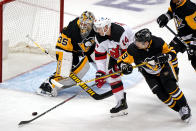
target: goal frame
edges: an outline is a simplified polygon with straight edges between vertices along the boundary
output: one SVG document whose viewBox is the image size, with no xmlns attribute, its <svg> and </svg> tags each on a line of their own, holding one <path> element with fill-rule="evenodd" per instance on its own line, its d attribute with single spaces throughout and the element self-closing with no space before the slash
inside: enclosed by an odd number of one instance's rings
<svg viewBox="0 0 196 131">
<path fill-rule="evenodd" d="M 6 3 L 7 4 L 11 2 L 13 2 L 16 0 L 2 0 L 0 3 L 0 83 L 2 83 L 3 77 L 3 7 Z M 59 11 L 60 15 L 59 30 L 59 34 L 63 28 L 64 14 L 64 0 L 59 0 L 60 2 L 60 13 Z"/>
</svg>

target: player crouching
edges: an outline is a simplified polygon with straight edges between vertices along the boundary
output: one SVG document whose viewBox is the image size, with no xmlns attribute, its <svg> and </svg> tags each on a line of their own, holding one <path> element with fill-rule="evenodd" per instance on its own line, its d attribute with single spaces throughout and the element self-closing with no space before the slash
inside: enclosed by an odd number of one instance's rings
<svg viewBox="0 0 196 131">
<path fill-rule="evenodd" d="M 121 68 L 122 73 L 126 74 L 130 74 L 132 72 L 133 68 L 131 64 L 134 62 L 137 65 L 145 62 L 146 64 L 142 66 L 139 67 L 139 71 L 141 72 L 150 88 L 154 94 L 156 94 L 158 98 L 172 109 L 177 112 L 179 112 L 181 119 L 186 122 L 190 122 L 189 121 L 191 117 L 191 111 L 189 106 L 183 93 L 180 89 L 177 83 L 177 74 L 174 72 L 178 71 L 177 64 L 176 52 L 170 47 L 169 49 L 168 45 L 164 42 L 164 40 L 159 37 L 153 36 L 149 30 L 147 29 L 142 29 L 135 34 L 135 42 L 129 46 L 126 53 L 125 53 L 120 57 L 118 62 Z"/>
<path fill-rule="evenodd" d="M 57 65 L 56 72 L 51 76 L 44 82 L 41 85 L 37 91 L 37 93 L 43 95 L 41 94 L 52 96 L 57 96 L 59 91 L 63 88 L 59 88 L 52 83 L 52 79 L 54 82 L 54 80 L 64 85 L 63 87 L 70 87 L 75 84 L 77 84 L 70 78 L 69 77 L 70 73 L 72 72 L 80 78 L 81 78 L 85 75 L 89 68 L 89 62 L 93 62 L 93 55 L 95 46 L 94 39 L 95 33 L 93 29 L 92 31 L 93 25 L 93 23 L 95 18 L 92 12 L 86 11 L 84 12 L 83 12 L 81 16 L 76 18 L 72 21 L 70 22 L 68 26 L 63 29 L 57 41 L 56 46 L 56 51 Z"/>
</svg>

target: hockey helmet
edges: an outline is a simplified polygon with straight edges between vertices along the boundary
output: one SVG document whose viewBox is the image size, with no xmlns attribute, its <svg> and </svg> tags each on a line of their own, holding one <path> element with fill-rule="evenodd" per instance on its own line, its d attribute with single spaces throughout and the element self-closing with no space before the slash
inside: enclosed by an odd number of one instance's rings
<svg viewBox="0 0 196 131">
<path fill-rule="evenodd" d="M 152 35 L 149 29 L 145 28 L 141 30 L 139 30 L 139 31 L 135 33 L 135 41 L 141 42 L 145 42 L 148 41 L 149 43 L 152 38 Z"/>
<path fill-rule="evenodd" d="M 83 38 L 87 37 L 90 33 L 93 27 L 93 23 L 95 18 L 93 13 L 89 11 L 84 11 L 86 12 L 83 12 L 79 18 L 79 21 L 80 33 L 82 37 Z"/>
<path fill-rule="evenodd" d="M 103 32 L 104 34 L 105 37 L 105 35 L 111 26 L 111 20 L 108 18 L 101 17 L 99 18 L 94 20 L 93 30 L 94 28 L 95 32 L 99 32 L 100 28 Z M 104 30 L 104 29 L 107 25 L 107 30 Z"/>
</svg>

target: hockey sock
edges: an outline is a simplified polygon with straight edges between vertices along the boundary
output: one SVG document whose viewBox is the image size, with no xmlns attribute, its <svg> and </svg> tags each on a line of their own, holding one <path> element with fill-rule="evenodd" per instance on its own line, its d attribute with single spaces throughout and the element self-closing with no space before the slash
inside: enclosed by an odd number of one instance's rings
<svg viewBox="0 0 196 131">
<path fill-rule="evenodd" d="M 173 100 L 175 100 L 177 104 L 179 107 L 186 106 L 187 104 L 186 98 L 185 97 L 183 93 L 180 89 L 181 88 L 176 87 L 178 88 L 174 91 L 170 93 L 168 93 L 172 96 Z"/>
<path fill-rule="evenodd" d="M 180 108 L 179 107 L 176 103 L 175 99 L 174 101 L 173 98 L 171 96 L 165 101 L 163 102 L 169 106 L 167 107 L 169 107 L 175 111 L 177 111 L 178 112 Z"/>
</svg>

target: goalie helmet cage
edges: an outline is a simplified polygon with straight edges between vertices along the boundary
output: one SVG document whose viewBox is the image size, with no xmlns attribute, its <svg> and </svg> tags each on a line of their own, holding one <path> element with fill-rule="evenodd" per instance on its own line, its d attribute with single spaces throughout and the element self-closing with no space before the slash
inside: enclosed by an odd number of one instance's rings
<svg viewBox="0 0 196 131">
<path fill-rule="evenodd" d="M 1 0 L 0 3 L 0 82 L 2 82 L 3 75 L 2 70 L 3 72 L 3 42 L 6 37 L 9 41 L 9 47 L 12 46 L 15 48 L 14 46 L 20 43 L 25 43 L 24 40 L 25 38 L 27 42 L 27 40 L 26 36 L 29 35 L 45 45 L 47 45 L 51 46 L 50 43 L 56 43 L 56 39 L 58 38 L 58 35 L 63 28 L 64 5 L 64 0 Z"/>
</svg>

